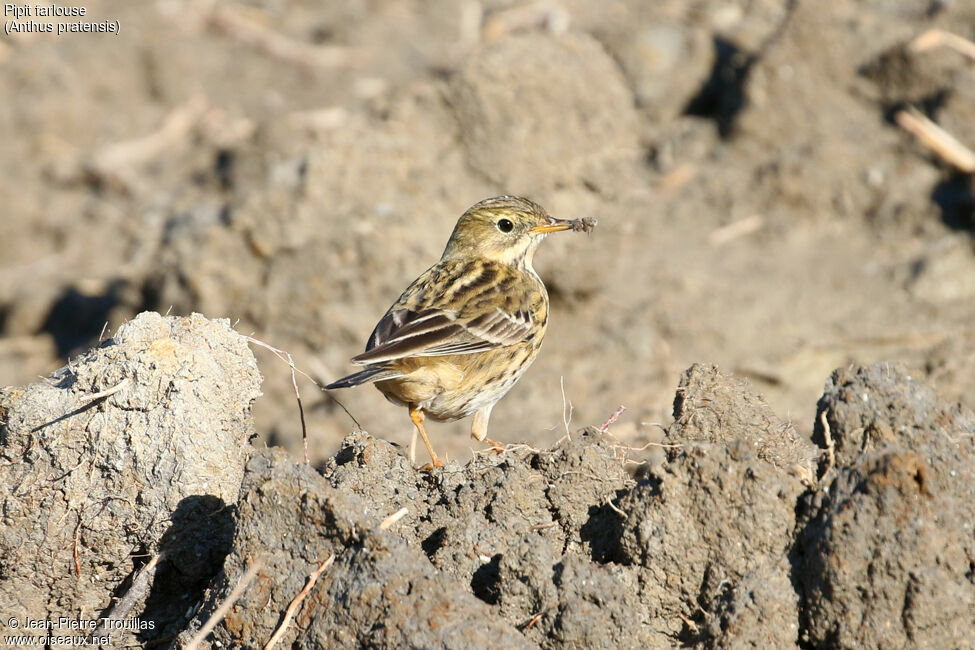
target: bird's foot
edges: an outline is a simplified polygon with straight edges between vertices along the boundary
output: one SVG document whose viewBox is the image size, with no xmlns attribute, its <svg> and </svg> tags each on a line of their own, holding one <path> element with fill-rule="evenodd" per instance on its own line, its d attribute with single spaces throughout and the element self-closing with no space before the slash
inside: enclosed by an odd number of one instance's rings
<svg viewBox="0 0 975 650">
<path fill-rule="evenodd" d="M 489 438 L 485 438 L 481 441 L 488 444 L 491 446 L 491 451 L 496 454 L 499 454 L 506 450 L 506 445 L 495 440 Z"/>
<path fill-rule="evenodd" d="M 421 467 L 420 471 L 428 472 L 432 472 L 435 468 L 444 466 L 444 464 L 439 458 L 435 458 L 432 463 L 428 463 Z"/>
</svg>

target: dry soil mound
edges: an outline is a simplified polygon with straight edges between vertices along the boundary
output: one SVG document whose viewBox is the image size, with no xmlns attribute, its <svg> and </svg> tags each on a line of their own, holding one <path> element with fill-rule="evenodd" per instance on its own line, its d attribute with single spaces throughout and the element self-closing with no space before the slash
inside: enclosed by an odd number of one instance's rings
<svg viewBox="0 0 975 650">
<path fill-rule="evenodd" d="M 745 382 L 707 365 L 694 365 L 683 375 L 661 457 L 624 446 L 609 432 L 590 427 L 567 436 L 549 450 L 520 445 L 428 472 L 415 469 L 397 446 L 359 431 L 348 436 L 338 453 L 317 470 L 277 449 L 252 449 L 250 410 L 261 380 L 244 340 L 223 322 L 145 314 L 45 382 L 0 393 L 2 477 L 12 488 L 4 498 L 0 545 L 0 602 L 12 603 L 8 615 L 35 618 L 81 611 L 80 619 L 107 615 L 153 622 L 152 628 L 116 633 L 112 643 L 188 642 L 254 565 L 257 574 L 212 633 L 212 647 L 261 647 L 284 621 L 284 613 L 318 566 L 332 559 L 295 610 L 282 640 L 300 647 L 660 647 L 818 647 L 963 646 L 974 634 L 975 415 L 946 403 L 893 365 L 835 371 L 820 402 L 820 451 L 801 440 Z"/>
</svg>

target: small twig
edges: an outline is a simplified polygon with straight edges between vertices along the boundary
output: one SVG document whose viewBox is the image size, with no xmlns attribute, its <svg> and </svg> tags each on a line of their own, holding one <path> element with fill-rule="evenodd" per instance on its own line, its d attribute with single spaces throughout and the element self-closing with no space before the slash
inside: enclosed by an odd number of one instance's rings
<svg viewBox="0 0 975 650">
<path fill-rule="evenodd" d="M 835 445 L 831 433 L 831 429 L 827 419 L 827 413 L 825 409 L 820 413 L 819 419 L 823 430 L 824 439 L 826 446 L 825 452 L 826 460 L 826 467 L 821 477 L 825 478 L 833 467 L 835 462 Z"/>
<path fill-rule="evenodd" d="M 107 628 L 108 622 L 122 620 L 142 598 L 148 594 L 159 563 L 165 556 L 165 551 L 151 558 L 149 562 L 134 573 L 131 585 L 127 591 L 115 604 L 106 616 L 101 617 L 99 626 L 90 637 L 103 636 L 102 632 Z"/>
<path fill-rule="evenodd" d="M 659 188 L 663 191 L 668 192 L 678 189 L 692 179 L 697 173 L 697 168 L 694 164 L 688 163 L 683 163 L 661 178 L 658 183 Z"/>
<path fill-rule="evenodd" d="M 82 399 L 82 403 L 86 404 L 104 398 L 108 397 L 120 391 L 127 386 L 130 381 L 130 377 L 126 377 L 113 387 L 93 394 L 84 396 Z"/>
<path fill-rule="evenodd" d="M 103 339 L 106 329 L 107 329 L 108 321 L 105 321 L 105 322 L 98 338 L 98 342 L 101 343 Z"/>
<path fill-rule="evenodd" d="M 68 476 L 75 470 L 85 463 L 87 459 L 83 458 L 79 463 L 72 467 L 67 470 L 60 475 L 54 478 L 50 479 L 51 483 L 57 482 L 64 478 Z"/>
<path fill-rule="evenodd" d="M 289 38 L 248 18 L 227 6 L 219 6 L 213 5 L 204 17 L 205 23 L 215 30 L 222 32 L 245 43 L 270 56 L 287 62 L 313 68 L 324 68 L 329 69 L 355 65 L 357 51 L 343 46 L 332 46 L 328 47 L 311 45 Z"/>
<path fill-rule="evenodd" d="M 606 503 L 612 510 L 618 514 L 624 519 L 628 519 L 628 514 L 617 507 L 612 501 L 607 499 Z"/>
<path fill-rule="evenodd" d="M 90 408 L 99 400 L 110 396 L 118 392 L 128 385 L 130 378 L 125 378 L 116 385 L 106 390 L 90 395 L 83 396 L 81 399 L 81 406 L 71 411 L 52 420 L 42 423 L 31 429 L 30 433 L 35 433 L 49 426 L 63 421 L 80 414 Z"/>
<path fill-rule="evenodd" d="M 298 406 L 301 426 L 304 460 L 305 464 L 309 464 L 307 430 L 302 401 L 296 379 L 296 366 L 292 356 L 289 352 L 276 348 L 264 342 L 249 336 L 243 336 L 247 341 L 263 347 L 273 353 L 280 359 L 289 364 L 293 389 L 295 393 Z"/>
<path fill-rule="evenodd" d="M 475 553 L 478 560 L 483 564 L 489 564 L 492 560 L 492 553 L 486 553 L 479 548 L 477 544 L 474 544 L 473 549 Z"/>
<path fill-rule="evenodd" d="M 492 12 L 484 21 L 481 30 L 481 38 L 484 43 L 493 43 L 512 33 L 530 30 L 538 30 L 554 34 L 559 34 L 564 32 L 568 29 L 570 21 L 570 14 L 556 2 L 543 1 L 517 6 Z"/>
<path fill-rule="evenodd" d="M 543 616 L 545 612 L 540 612 L 533 616 L 527 624 L 525 628 L 526 631 L 532 628 Z"/>
<path fill-rule="evenodd" d="M 269 650 L 275 646 L 284 635 L 296 609 L 308 594 L 321 574 L 334 562 L 336 556 L 333 552 L 312 574 L 310 574 L 304 587 L 295 597 L 288 606 L 285 611 L 284 617 L 271 637 L 265 645 L 263 650 Z"/>
<path fill-rule="evenodd" d="M 353 422 L 359 431 L 363 430 L 361 425 L 340 400 L 339 400 L 318 381 L 310 375 L 302 370 L 297 368 L 291 359 L 291 355 L 285 351 L 277 348 L 250 336 L 244 336 L 243 338 L 270 351 L 281 360 L 289 364 L 293 374 L 297 372 L 313 383 L 318 388 L 329 396 L 346 414 Z M 304 417 L 302 408 L 301 414 L 303 429 L 303 438 L 306 439 L 306 433 L 304 429 Z M 293 383 L 297 392 L 296 383 L 293 376 Z M 299 407 L 301 407 L 300 396 L 299 397 Z"/>
<path fill-rule="evenodd" d="M 349 113 L 344 107 L 329 107 L 320 109 L 293 112 L 287 118 L 289 122 L 297 127 L 315 132 L 333 131 L 342 127 L 349 121 Z"/>
<path fill-rule="evenodd" d="M 316 376 L 315 378 L 299 369 L 298 372 L 313 382 L 320 391 L 324 392 L 327 398 L 339 406 L 352 421 L 356 427 L 355 431 L 360 433 L 364 431 L 361 425 L 341 401 L 336 398 L 334 391 L 326 390 L 325 385 L 331 380 L 325 379 L 332 375 L 321 361 L 313 356 L 309 362 L 310 366 L 315 366 L 311 370 Z"/>
<path fill-rule="evenodd" d="M 523 629 L 524 632 L 530 629 L 547 613 L 553 609 L 561 605 L 563 603 L 559 601 L 543 609 L 531 617 Z"/>
<path fill-rule="evenodd" d="M 81 569 L 79 548 L 80 540 L 80 532 L 82 521 L 81 515 L 79 511 L 78 516 L 78 520 L 74 534 L 73 549 L 73 557 L 76 577 L 81 578 Z"/>
<path fill-rule="evenodd" d="M 667 431 L 667 427 L 660 423 L 656 422 L 645 421 L 641 421 L 639 425 L 649 427 L 654 427 L 660 429 L 665 435 Z M 682 388 L 678 388 L 678 392 L 682 391 Z"/>
<path fill-rule="evenodd" d="M 677 612 L 677 614 L 683 621 L 687 626 L 689 630 L 693 633 L 698 633 L 699 629 L 698 625 L 691 619 L 680 612 Z"/>
<path fill-rule="evenodd" d="M 955 50 L 968 58 L 975 60 L 975 43 L 953 33 L 940 29 L 934 28 L 926 31 L 911 41 L 908 46 L 909 51 L 920 53 L 943 45 Z"/>
<path fill-rule="evenodd" d="M 618 445 L 615 447 L 626 450 L 638 452 L 643 451 L 650 447 L 657 447 L 665 449 L 679 449 L 684 447 L 683 443 L 667 443 L 653 442 L 651 441 L 640 447 L 639 448 L 625 445 Z"/>
<path fill-rule="evenodd" d="M 610 416 L 603 424 L 600 428 L 600 431 L 606 432 L 609 427 L 617 421 L 620 416 L 627 408 L 621 404 Z"/>
<path fill-rule="evenodd" d="M 229 610 L 240 597 L 257 574 L 262 564 L 262 560 L 256 560 L 249 567 L 228 596 L 218 607 L 188 644 L 182 650 L 196 650 L 218 623 L 223 620 Z"/>
<path fill-rule="evenodd" d="M 616 442 L 610 448 L 614 450 L 614 454 L 618 451 L 622 452 L 622 464 L 625 465 L 629 463 L 636 464 L 643 464 L 647 461 L 635 461 L 631 460 L 626 457 L 627 452 L 642 452 L 651 447 L 670 448 L 681 448 L 684 446 L 679 443 L 663 443 L 651 441 L 646 443 L 640 447 L 636 447 L 625 444 L 608 430 L 603 432 Z M 652 425 L 660 427 L 665 433 L 667 429 L 660 425 L 655 423 L 641 422 L 641 425 Z"/>
<path fill-rule="evenodd" d="M 717 228 L 711 231 L 708 236 L 708 242 L 710 246 L 717 247 L 726 244 L 738 238 L 755 232 L 762 228 L 764 224 L 764 218 L 760 215 L 752 215 Z"/>
<path fill-rule="evenodd" d="M 379 530 L 385 531 L 398 521 L 408 514 L 408 508 L 402 507 L 382 521 L 379 526 Z"/>
<path fill-rule="evenodd" d="M 557 442 L 561 442 L 561 440 L 566 439 L 571 442 L 569 427 L 571 420 L 573 409 L 572 402 L 567 400 L 564 385 L 564 376 L 560 376 L 560 386 L 563 404 L 563 421 L 565 432 L 565 436 Z M 568 415 L 566 415 L 566 406 L 568 403 Z"/>
<path fill-rule="evenodd" d="M 915 108 L 911 107 L 895 112 L 894 119 L 897 124 L 917 138 L 920 143 L 960 170 L 968 174 L 975 173 L 975 153 L 942 128 L 930 120 Z"/>
<path fill-rule="evenodd" d="M 475 459 L 481 456 L 485 456 L 489 457 L 494 456 L 500 457 L 509 452 L 522 451 L 526 451 L 537 454 L 542 453 L 551 453 L 531 447 L 532 446 L 522 443 L 509 443 L 499 447 L 491 447 L 484 449 L 477 450 L 471 449 L 472 454 Z"/>
<path fill-rule="evenodd" d="M 98 176 L 112 178 L 127 186 L 133 184 L 131 171 L 133 167 L 156 158 L 174 143 L 184 139 L 189 132 L 197 125 L 211 107 L 204 97 L 197 96 L 172 110 L 165 118 L 161 127 L 156 131 L 140 138 L 116 143 L 96 153 L 90 162 L 89 169 Z"/>
<path fill-rule="evenodd" d="M 553 527 L 557 525 L 557 522 L 553 521 L 543 524 L 538 524 L 531 526 L 529 530 L 532 532 L 535 532 Z"/>
</svg>

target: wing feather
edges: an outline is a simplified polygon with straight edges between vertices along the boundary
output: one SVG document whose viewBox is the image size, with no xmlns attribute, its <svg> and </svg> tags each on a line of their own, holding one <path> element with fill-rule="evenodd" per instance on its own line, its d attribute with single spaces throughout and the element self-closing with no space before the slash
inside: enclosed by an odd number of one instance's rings
<svg viewBox="0 0 975 650">
<path fill-rule="evenodd" d="M 417 280 L 398 302 L 387 312 L 374 329 L 365 352 L 353 358 L 352 362 L 359 365 L 384 363 L 405 358 L 477 353 L 517 343 L 525 339 L 532 332 L 533 323 L 529 288 L 478 282 L 487 272 L 482 270 L 465 274 L 457 273 L 457 279 L 442 292 L 427 291 L 424 281 L 426 274 Z M 462 303 L 452 300 L 453 310 L 444 305 L 430 304 L 438 295 L 456 297 L 459 289 L 470 293 Z M 410 304 L 411 295 L 434 296 L 425 304 Z M 499 272 L 495 269 L 490 269 L 492 278 Z"/>
</svg>

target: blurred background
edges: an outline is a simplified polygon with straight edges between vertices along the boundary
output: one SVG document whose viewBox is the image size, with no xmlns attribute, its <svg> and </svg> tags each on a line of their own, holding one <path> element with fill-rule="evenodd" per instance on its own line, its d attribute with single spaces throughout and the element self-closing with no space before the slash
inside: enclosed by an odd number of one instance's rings
<svg viewBox="0 0 975 650">
<path fill-rule="evenodd" d="M 570 427 L 603 423 L 621 404 L 627 407 L 611 430 L 623 440 L 641 445 L 667 423 L 680 372 L 693 362 L 709 362 L 748 378 L 780 414 L 808 434 L 824 382 L 834 367 L 883 360 L 902 361 L 948 396 L 975 407 L 975 198 L 972 185 L 975 109 L 975 2 L 940 0 L 753 0 L 536 2 L 429 0 L 144 2 L 89 0 L 85 22 L 119 21 L 120 34 L 11 34 L 0 38 L 0 385 L 32 383 L 94 344 L 143 309 L 230 319 L 240 331 L 291 353 L 298 367 L 323 384 L 346 373 L 378 319 L 409 281 L 438 259 L 459 214 L 481 198 L 505 193 L 529 195 L 559 218 L 598 217 L 595 233 L 550 237 L 535 259 L 553 302 L 547 342 L 534 366 L 493 413 L 491 436 L 503 441 L 550 445 Z M 254 410 L 263 442 L 300 450 L 300 425 L 287 365 L 255 346 L 266 382 Z M 330 454 L 354 424 L 335 401 L 299 375 L 313 461 Z M 368 432 L 407 445 L 413 429 L 406 412 L 367 387 L 335 394 Z M 434 444 L 454 459 L 470 456 L 469 422 L 431 426 Z"/>
</svg>

